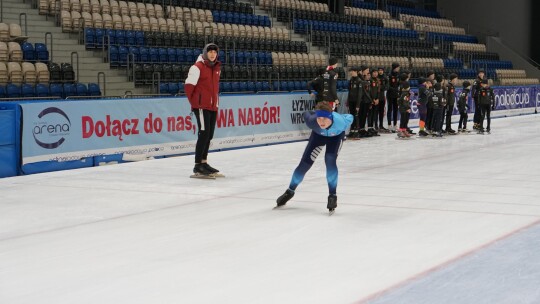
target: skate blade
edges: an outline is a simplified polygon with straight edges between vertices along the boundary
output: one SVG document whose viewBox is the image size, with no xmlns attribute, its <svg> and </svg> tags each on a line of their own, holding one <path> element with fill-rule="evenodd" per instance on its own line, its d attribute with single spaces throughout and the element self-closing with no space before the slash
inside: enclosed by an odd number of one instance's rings
<svg viewBox="0 0 540 304">
<path fill-rule="evenodd" d="M 329 210 L 329 216 L 331 216 L 335 213 L 335 209 L 331 209 L 333 210 Z"/>
<path fill-rule="evenodd" d="M 271 210 L 281 209 L 286 206 L 284 205 L 280 205 L 282 206 L 277 206 L 273 207 L 273 209 Z"/>
<path fill-rule="evenodd" d="M 205 179 L 216 179 L 216 177 L 209 175 L 198 174 L 197 174 L 190 175 L 190 178 Z"/>
<path fill-rule="evenodd" d="M 211 174 L 209 175 L 217 178 L 224 178 L 225 176 L 224 174 L 218 173 L 213 173 L 215 174 Z"/>
</svg>

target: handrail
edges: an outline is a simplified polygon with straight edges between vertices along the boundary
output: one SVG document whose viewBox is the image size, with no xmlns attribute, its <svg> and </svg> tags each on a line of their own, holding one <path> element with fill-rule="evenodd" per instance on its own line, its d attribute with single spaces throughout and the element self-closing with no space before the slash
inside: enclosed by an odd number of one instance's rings
<svg viewBox="0 0 540 304">
<path fill-rule="evenodd" d="M 50 62 L 53 62 L 53 36 L 52 32 L 46 32 L 45 35 L 44 40 L 45 44 L 49 50 L 49 56 Z M 50 48 L 47 42 L 47 37 L 50 37 Z"/>
<path fill-rule="evenodd" d="M 74 56 L 75 54 L 76 62 L 76 70 L 75 81 L 78 82 L 79 76 L 79 56 L 78 52 L 74 51 L 75 52 L 71 52 L 71 64 L 73 68 L 74 66 Z"/>
<path fill-rule="evenodd" d="M 97 75 L 97 80 L 98 86 L 100 86 L 101 88 L 100 81 L 100 76 L 102 76 L 103 82 L 103 91 L 101 95 L 104 96 L 106 96 L 107 89 L 106 88 L 107 81 L 106 80 L 106 74 L 103 72 L 98 72 Z"/>
<path fill-rule="evenodd" d="M 19 25 L 22 25 L 22 22 L 23 18 L 22 18 L 24 15 L 24 36 L 28 36 L 27 23 L 27 14 L 25 13 L 20 13 L 19 16 Z"/>
<path fill-rule="evenodd" d="M 152 77 L 152 93 L 154 93 L 156 82 L 156 78 L 157 80 L 157 94 L 160 94 L 161 75 L 161 73 L 159 72 L 153 72 Z"/>
</svg>

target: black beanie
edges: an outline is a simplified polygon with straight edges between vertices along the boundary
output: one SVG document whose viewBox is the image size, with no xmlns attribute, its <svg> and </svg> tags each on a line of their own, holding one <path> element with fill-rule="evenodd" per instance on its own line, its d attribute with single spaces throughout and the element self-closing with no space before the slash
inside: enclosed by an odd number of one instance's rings
<svg viewBox="0 0 540 304">
<path fill-rule="evenodd" d="M 217 56 L 216 59 L 214 62 L 209 61 L 208 57 L 207 55 L 208 51 L 213 50 L 217 51 L 219 54 L 219 48 L 216 44 L 212 43 L 209 43 L 203 48 L 202 57 L 205 60 L 211 65 L 212 65 L 212 67 L 217 60 Z"/>
<path fill-rule="evenodd" d="M 337 64 L 338 62 L 337 58 L 336 58 L 333 57 L 329 59 L 329 64 L 330 66 L 333 65 Z"/>
<path fill-rule="evenodd" d="M 449 75 L 449 80 L 452 80 L 458 78 L 458 75 L 454 73 L 453 73 Z"/>
<path fill-rule="evenodd" d="M 400 64 L 396 62 L 393 62 L 392 65 L 392 70 L 393 70 L 398 67 L 400 67 Z"/>
<path fill-rule="evenodd" d="M 466 88 L 472 85 L 471 84 L 469 81 L 464 81 L 463 84 L 463 88 Z"/>
<path fill-rule="evenodd" d="M 444 79 L 443 75 L 439 75 L 441 74 L 437 75 L 435 79 L 436 79 L 437 82 L 441 83 Z"/>
<path fill-rule="evenodd" d="M 426 77 L 429 78 L 430 76 L 435 74 L 435 72 L 433 70 L 429 70 L 431 71 L 428 71 Z"/>
</svg>

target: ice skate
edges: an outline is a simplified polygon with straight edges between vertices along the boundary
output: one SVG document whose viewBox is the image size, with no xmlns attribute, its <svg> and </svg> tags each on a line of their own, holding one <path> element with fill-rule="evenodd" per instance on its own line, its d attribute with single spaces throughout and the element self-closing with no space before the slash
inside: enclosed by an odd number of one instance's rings
<svg viewBox="0 0 540 304">
<path fill-rule="evenodd" d="M 284 194 L 281 195 L 276 201 L 277 204 L 275 208 L 273 209 L 278 208 L 283 206 L 294 196 L 295 192 L 293 190 L 287 189 Z"/>
<path fill-rule="evenodd" d="M 214 177 L 225 177 L 218 169 L 214 168 L 207 163 L 203 163 L 202 165 L 206 168 L 207 171 L 211 172 L 210 175 Z"/>
<path fill-rule="evenodd" d="M 429 135 L 426 131 L 422 130 L 421 129 L 418 133 L 418 137 L 420 137 L 424 138 L 428 136 Z"/>
<path fill-rule="evenodd" d="M 329 211 L 329 215 L 331 215 L 334 213 L 335 209 L 337 206 L 337 196 L 334 194 L 332 194 L 328 196 L 328 201 L 327 208 Z"/>
<path fill-rule="evenodd" d="M 190 178 L 209 179 L 216 179 L 216 177 L 212 175 L 213 172 L 208 170 L 204 164 L 195 164 L 193 171 L 194 174 L 190 176 Z"/>
</svg>

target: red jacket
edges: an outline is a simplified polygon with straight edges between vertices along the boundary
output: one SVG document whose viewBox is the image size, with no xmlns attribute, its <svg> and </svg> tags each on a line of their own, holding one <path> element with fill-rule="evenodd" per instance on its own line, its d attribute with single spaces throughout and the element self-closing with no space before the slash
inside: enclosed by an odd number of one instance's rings
<svg viewBox="0 0 540 304">
<path fill-rule="evenodd" d="M 192 109 L 204 109 L 213 111 L 217 111 L 219 104 L 219 93 L 220 69 L 221 63 L 217 59 L 213 67 L 200 55 L 194 65 L 190 69 L 185 84 L 185 92 L 191 105 Z"/>
</svg>

